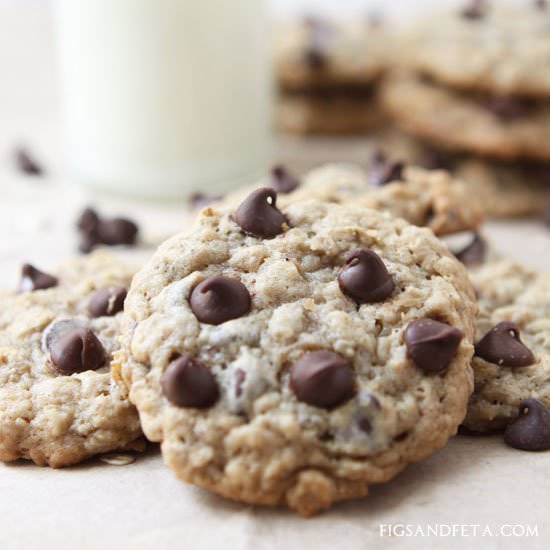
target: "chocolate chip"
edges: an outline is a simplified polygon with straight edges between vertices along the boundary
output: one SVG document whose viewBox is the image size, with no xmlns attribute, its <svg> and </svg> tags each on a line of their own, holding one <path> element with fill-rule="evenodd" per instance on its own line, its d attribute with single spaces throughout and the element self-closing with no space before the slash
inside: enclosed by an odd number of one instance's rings
<svg viewBox="0 0 550 550">
<path fill-rule="evenodd" d="M 365 417 L 361 417 L 358 422 L 358 427 L 359 425 L 360 430 L 367 434 L 369 434 L 372 430 L 372 424 L 369 419 Z"/>
<path fill-rule="evenodd" d="M 179 407 L 192 408 L 207 408 L 213 405 L 217 400 L 219 396 L 219 390 L 214 376 L 208 367 L 186 355 L 171 362 L 162 376 L 161 383 L 163 395 L 173 404 Z"/>
<path fill-rule="evenodd" d="M 284 227 L 286 220 L 284 216 L 276 207 L 276 201 L 277 193 L 271 188 L 259 188 L 250 194 L 241 204 L 236 211 L 234 215 L 234 219 L 239 226 L 247 233 L 258 238 L 272 238 L 284 231 Z"/>
<path fill-rule="evenodd" d="M 197 192 L 192 194 L 189 198 L 189 203 L 192 209 L 195 210 L 201 209 L 223 198 L 222 195 L 209 195 L 201 192 Z"/>
<path fill-rule="evenodd" d="M 479 341 L 475 347 L 475 355 L 491 363 L 508 367 L 520 367 L 532 365 L 535 360 L 533 353 L 520 341 L 519 328 L 515 322 L 505 321 L 499 323 L 495 326 Z"/>
<path fill-rule="evenodd" d="M 300 401 L 325 409 L 331 409 L 340 405 L 349 400 L 355 394 L 355 387 L 353 369 L 347 360 L 335 352 L 323 350 L 307 353 L 290 368 L 290 387 Z"/>
<path fill-rule="evenodd" d="M 108 245 L 131 245 L 135 243 L 138 232 L 138 226 L 133 222 L 125 218 L 102 219 L 98 229 L 98 232 L 101 243 Z"/>
<path fill-rule="evenodd" d="M 404 338 L 407 350 L 409 356 L 417 367 L 426 372 L 433 373 L 438 373 L 444 371 L 448 366 L 454 357 L 463 336 L 460 330 L 445 323 L 426 318 L 413 321 L 406 328 Z"/>
<path fill-rule="evenodd" d="M 106 360 L 106 355 L 102 344 L 91 330 L 87 328 L 77 328 L 54 341 L 51 345 L 50 355 L 52 363 L 56 370 L 62 374 L 67 375 L 78 373 L 90 370 L 96 370 L 104 365 Z"/>
<path fill-rule="evenodd" d="M 312 70 L 319 71 L 325 68 L 327 64 L 328 60 L 325 52 L 321 49 L 315 44 L 310 44 L 306 49 L 304 53 L 304 60 L 307 66 Z"/>
<path fill-rule="evenodd" d="M 80 251 L 86 253 L 90 252 L 97 246 L 101 244 L 110 245 L 132 245 L 136 242 L 138 231 L 138 226 L 131 220 L 124 218 L 103 218 L 93 209 L 88 207 L 82 213 L 77 221 L 77 226 L 81 236 L 79 247 Z"/>
<path fill-rule="evenodd" d="M 54 287 L 58 285 L 58 280 L 57 278 L 39 270 L 30 264 L 23 264 L 22 271 L 18 292 L 21 293 L 38 290 L 42 290 Z"/>
<path fill-rule="evenodd" d="M 388 272 L 386 267 L 380 257 L 373 251 L 366 248 L 359 248 L 350 252 L 346 257 L 346 264 L 340 271 L 338 275 L 338 282 L 342 292 L 360 304 L 365 303 L 382 301 L 391 295 L 395 287 L 392 277 Z"/>
<path fill-rule="evenodd" d="M 461 250 L 455 253 L 457 259 L 467 266 L 471 266 L 480 264 L 484 262 L 487 252 L 487 244 L 480 234 L 476 232 L 473 237 L 470 243 Z"/>
<path fill-rule="evenodd" d="M 91 316 L 95 318 L 105 316 L 112 316 L 123 310 L 124 301 L 127 294 L 127 289 L 123 287 L 109 287 L 98 290 L 91 296 L 88 308 Z"/>
<path fill-rule="evenodd" d="M 24 173 L 28 175 L 35 176 L 42 176 L 44 172 L 43 169 L 33 157 L 29 151 L 22 148 L 20 148 L 15 151 L 15 156 L 16 164 L 19 170 Z"/>
<path fill-rule="evenodd" d="M 218 325 L 232 319 L 240 317 L 248 313 L 251 307 L 251 300 L 249 292 L 243 284 L 236 279 L 223 276 L 213 276 L 206 279 L 193 288 L 190 295 L 189 301 L 191 309 L 199 321 L 207 324 Z"/>
<path fill-rule="evenodd" d="M 514 448 L 529 451 L 543 451 L 550 450 L 550 410 L 544 406 L 541 402 L 533 398 L 529 398 L 522 401 L 519 406 L 519 417 L 506 427 L 504 434 L 504 439 L 505 443 Z"/>
<path fill-rule="evenodd" d="M 526 116 L 529 112 L 530 108 L 530 104 L 527 100 L 505 96 L 490 97 L 485 104 L 485 107 L 499 119 L 504 122 L 509 122 Z"/>
<path fill-rule="evenodd" d="M 376 151 L 371 157 L 369 164 L 368 177 L 369 184 L 373 186 L 382 186 L 390 182 L 402 180 L 403 175 L 404 163 L 400 161 L 390 161 L 382 151 Z"/>
<path fill-rule="evenodd" d="M 271 170 L 271 176 L 269 184 L 276 192 L 285 194 L 294 191 L 300 184 L 299 180 L 287 171 L 285 167 L 278 165 Z"/>
<path fill-rule="evenodd" d="M 471 20 L 480 20 L 485 16 L 487 7 L 485 0 L 471 0 L 467 6 L 462 10 L 461 14 L 463 18 Z"/>
</svg>

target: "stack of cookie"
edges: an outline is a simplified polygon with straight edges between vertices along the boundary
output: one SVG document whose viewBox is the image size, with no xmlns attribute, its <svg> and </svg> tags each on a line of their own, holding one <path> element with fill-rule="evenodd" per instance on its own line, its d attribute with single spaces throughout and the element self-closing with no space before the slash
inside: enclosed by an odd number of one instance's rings
<svg viewBox="0 0 550 550">
<path fill-rule="evenodd" d="M 398 124 L 412 135 L 424 141 L 435 151 L 446 168 L 451 168 L 471 183 L 490 215 L 499 216 L 527 215 L 540 212 L 550 195 L 550 7 L 544 2 L 530 2 L 518 7 L 477 0 L 454 12 L 436 15 L 424 22 L 413 32 L 411 43 L 400 53 L 401 71 L 388 79 L 383 92 L 383 103 Z"/>
<path fill-rule="evenodd" d="M 332 21 L 312 16 L 280 25 L 276 33 L 275 56 L 275 67 L 279 90 L 277 113 L 277 125 L 283 131 L 300 134 L 349 134 L 364 133 L 379 125 L 381 116 L 376 104 L 377 85 L 383 70 L 383 29 L 380 21 L 366 17 L 352 21 Z"/>
</svg>

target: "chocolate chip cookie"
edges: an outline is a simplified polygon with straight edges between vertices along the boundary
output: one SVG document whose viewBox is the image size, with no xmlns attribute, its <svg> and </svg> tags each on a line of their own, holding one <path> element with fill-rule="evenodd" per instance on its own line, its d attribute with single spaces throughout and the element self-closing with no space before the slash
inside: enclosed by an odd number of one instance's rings
<svg viewBox="0 0 550 550">
<path fill-rule="evenodd" d="M 191 230 L 165 242 L 145 268 L 135 276 L 126 302 L 120 350 L 113 371 L 139 410 L 145 435 L 153 441 L 162 441 L 163 458 L 180 478 L 241 502 L 287 506 L 307 517 L 329 507 L 333 501 L 366 495 L 370 484 L 389 480 L 410 463 L 421 459 L 446 443 L 464 417 L 472 385 L 471 359 L 474 322 L 477 307 L 466 270 L 431 232 L 374 210 L 313 200 L 293 203 L 279 210 L 277 193 L 271 188 L 259 188 L 231 212 L 212 207 L 202 210 Z"/>
<path fill-rule="evenodd" d="M 513 261 L 506 259 L 497 259 L 472 270 L 472 280 L 478 296 L 480 310 L 477 323 L 475 356 L 472 362 L 475 378 L 475 392 L 471 398 L 467 416 L 464 423 L 467 428 L 477 431 L 502 430 L 516 419 L 524 407 L 524 400 L 536 400 L 546 407 L 550 406 L 550 274 L 534 272 Z"/>
<path fill-rule="evenodd" d="M 388 212 L 397 217 L 401 217 L 415 225 L 429 227 L 438 235 L 476 228 L 483 222 L 482 209 L 476 195 L 470 193 L 464 182 L 452 178 L 444 171 L 432 171 L 404 164 L 379 155 L 369 161 L 369 168 L 365 170 L 354 164 L 331 164 L 311 171 L 300 180 L 294 177 L 291 189 L 285 182 L 290 175 L 284 168 L 279 167 L 262 183 L 278 191 L 278 205 L 285 206 L 296 201 L 314 198 L 330 202 L 356 205 Z M 244 188 L 230 194 L 217 206 L 221 208 L 235 208 L 252 189 Z"/>
<path fill-rule="evenodd" d="M 436 11 L 415 30 L 409 47 L 404 47 L 400 52 L 402 60 L 416 71 L 422 72 L 451 87 L 482 91 L 503 96 L 517 96 L 550 97 L 550 73 L 547 69 L 550 64 L 550 6 L 545 1 L 527 0 L 520 2 L 518 6 L 510 6 L 508 2 L 465 0 L 456 9 L 443 13 Z"/>
<path fill-rule="evenodd" d="M 537 101 L 479 96 L 444 87 L 433 81 L 412 73 L 402 73 L 387 80 L 381 92 L 381 99 L 388 112 L 406 131 L 439 147 L 457 151 L 467 151 L 503 159 L 525 158 L 544 161 L 550 160 L 550 101 Z"/>
<path fill-rule="evenodd" d="M 21 458 L 33 460 L 36 464 L 58 467 L 74 464 L 96 454 L 137 445 L 141 434 L 137 412 L 113 382 L 110 375 L 110 361 L 117 346 L 120 314 L 132 274 L 107 253 L 94 253 L 89 258 L 71 261 L 61 267 L 55 276 L 28 264 L 24 265 L 17 294 L 1 296 L 0 321 L 0 460 L 11 461 Z"/>
</svg>

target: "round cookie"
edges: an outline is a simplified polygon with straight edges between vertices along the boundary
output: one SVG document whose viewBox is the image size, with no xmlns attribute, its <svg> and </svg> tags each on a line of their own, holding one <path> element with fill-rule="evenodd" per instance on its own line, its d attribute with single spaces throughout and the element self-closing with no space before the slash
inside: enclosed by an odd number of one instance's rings
<svg viewBox="0 0 550 550">
<path fill-rule="evenodd" d="M 335 21 L 310 17 L 280 24 L 276 29 L 274 50 L 276 75 L 280 88 L 287 90 L 329 88 L 340 86 L 367 86 L 380 76 L 385 66 L 383 40 L 384 31 L 381 26 L 373 25 L 367 18 L 345 21 Z"/>
<path fill-rule="evenodd" d="M 437 146 L 451 150 L 466 151 L 482 155 L 488 155 L 504 159 L 527 158 L 537 160 L 550 160 L 550 102 L 538 102 L 521 105 L 505 100 L 501 103 L 496 103 L 492 100 L 451 90 L 426 79 L 406 72 L 395 76 L 386 81 L 381 91 L 381 101 L 389 113 L 399 125 L 409 132 Z"/>
<path fill-rule="evenodd" d="M 463 1 L 463 8 L 446 13 L 436 12 L 413 31 L 409 47 L 402 48 L 400 52 L 402 62 L 416 70 L 422 72 L 451 87 L 464 88 L 502 95 L 526 95 L 545 98 L 550 97 L 550 74 L 547 68 L 550 64 L 550 7 L 534 0 L 525 0 L 518 6 L 512 7 L 503 2 L 481 2 L 478 10 L 468 9 L 468 1 Z"/>
<path fill-rule="evenodd" d="M 472 362 L 475 381 L 475 391 L 471 398 L 464 425 L 470 430 L 479 431 L 501 430 L 518 417 L 519 404 L 526 399 L 535 399 L 550 408 L 550 386 L 548 382 L 550 375 L 550 274 L 534 272 L 509 259 L 497 259 L 473 270 L 471 275 L 478 297 L 480 311 L 478 315 L 476 334 L 476 352 Z"/>
<path fill-rule="evenodd" d="M 286 505 L 307 517 L 328 507 L 334 501 L 367 495 L 369 484 L 388 481 L 411 462 L 417 461 L 444 445 L 463 419 L 472 386 L 471 359 L 474 318 L 477 309 L 467 272 L 432 233 L 378 211 L 311 200 L 293 203 L 278 211 L 273 189 L 257 189 L 232 213 L 212 208 L 203 209 L 190 232 L 177 235 L 162 245 L 148 265 L 135 276 L 126 302 L 122 346 L 114 366 L 115 377 L 128 389 L 130 400 L 137 406 L 146 437 L 162 443 L 163 458 L 180 478 L 236 500 L 267 505 Z"/>
<path fill-rule="evenodd" d="M 85 259 L 76 259 L 62 266 L 55 277 L 25 265 L 18 295 L 2 295 L 0 313 L 0 460 L 11 461 L 21 458 L 33 460 L 37 464 L 58 467 L 74 464 L 96 454 L 119 449 L 139 447 L 141 432 L 137 411 L 124 397 L 110 376 L 110 360 L 118 346 L 117 339 L 123 302 L 132 274 L 111 256 L 103 252 L 93 254 Z"/>
<path fill-rule="evenodd" d="M 293 184 L 289 186 L 288 180 L 291 176 L 285 171 L 273 172 L 270 178 L 262 183 L 277 190 L 284 189 L 289 191 L 278 195 L 278 205 L 285 206 L 297 201 L 313 198 L 330 202 L 354 205 L 388 212 L 394 216 L 403 218 L 414 225 L 427 226 L 439 235 L 478 228 L 483 220 L 481 205 L 462 181 L 450 177 L 448 173 L 440 170 L 432 171 L 387 160 L 383 158 L 378 161 L 371 161 L 369 170 L 365 171 L 360 166 L 349 164 L 330 164 L 313 170 L 304 176 L 302 181 L 292 177 Z M 217 206 L 228 209 L 235 208 L 253 189 L 247 186 L 226 196 Z"/>
</svg>

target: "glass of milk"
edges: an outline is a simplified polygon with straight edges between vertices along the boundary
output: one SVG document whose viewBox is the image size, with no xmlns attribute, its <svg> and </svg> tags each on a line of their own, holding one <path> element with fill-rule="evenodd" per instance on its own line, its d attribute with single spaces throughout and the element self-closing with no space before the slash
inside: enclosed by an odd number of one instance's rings
<svg viewBox="0 0 550 550">
<path fill-rule="evenodd" d="M 266 1 L 262 0 L 55 0 L 55 14 L 62 81 L 63 108 L 69 161 L 73 176 L 85 184 L 137 196 L 157 198 L 178 198 L 197 191 L 215 194 L 237 184 L 251 181 L 265 172 L 271 156 L 271 127 L 272 83 Z"/>
</svg>

